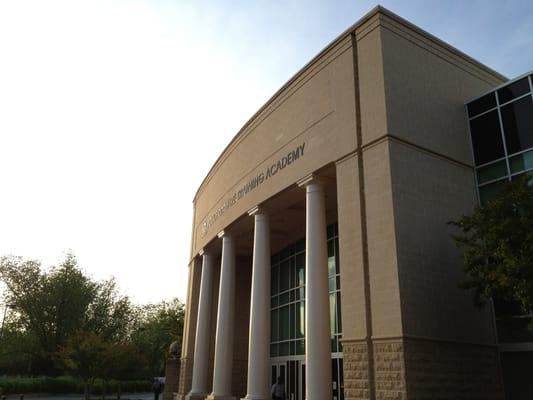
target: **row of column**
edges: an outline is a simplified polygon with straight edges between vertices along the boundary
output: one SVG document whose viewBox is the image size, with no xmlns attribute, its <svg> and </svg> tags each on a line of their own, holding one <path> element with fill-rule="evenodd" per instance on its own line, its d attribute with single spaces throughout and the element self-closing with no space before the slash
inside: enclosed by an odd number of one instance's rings
<svg viewBox="0 0 533 400">
<path fill-rule="evenodd" d="M 311 400 L 328 400 L 332 398 L 331 358 L 329 304 L 325 194 L 323 184 L 311 175 L 298 184 L 306 188 L 306 322 L 306 399 Z M 226 232 L 221 232 L 222 244 L 221 269 L 215 347 L 215 354 L 212 393 L 207 394 L 213 274 L 213 257 L 208 252 L 202 251 L 202 267 L 191 392 L 186 397 L 190 400 L 225 400 L 234 399 L 231 393 L 235 284 L 235 243 L 233 237 Z M 270 297 L 271 290 L 270 239 L 269 214 L 263 209 L 257 207 L 248 213 L 254 216 L 254 238 L 250 317 L 247 393 L 245 400 L 264 400 L 271 399 L 269 375 L 270 371 Z"/>
</svg>

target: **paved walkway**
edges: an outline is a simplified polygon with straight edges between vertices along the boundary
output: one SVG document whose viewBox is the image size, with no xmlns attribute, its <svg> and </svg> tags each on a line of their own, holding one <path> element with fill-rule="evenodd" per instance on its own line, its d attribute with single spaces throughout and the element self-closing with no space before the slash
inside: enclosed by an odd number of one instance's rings
<svg viewBox="0 0 533 400">
<path fill-rule="evenodd" d="M 83 400 L 83 394 L 67 394 L 59 395 L 37 394 L 24 394 L 24 400 Z M 121 400 L 154 400 L 154 393 L 125 393 L 121 395 Z M 21 395 L 7 395 L 6 398 L 8 400 L 19 400 Z M 115 400 L 117 395 L 107 395 L 106 398 L 108 400 Z M 100 400 L 102 396 L 96 396 L 92 395 L 91 400 Z M 163 395 L 159 395 L 159 400 L 162 400 Z"/>
</svg>

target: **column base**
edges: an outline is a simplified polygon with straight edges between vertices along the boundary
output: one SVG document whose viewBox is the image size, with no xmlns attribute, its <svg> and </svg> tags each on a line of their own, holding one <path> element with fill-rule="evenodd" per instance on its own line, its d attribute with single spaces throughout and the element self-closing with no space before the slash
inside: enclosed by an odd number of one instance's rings
<svg viewBox="0 0 533 400">
<path fill-rule="evenodd" d="M 189 393 L 183 398 L 186 400 L 205 400 L 208 395 L 207 393 L 201 394 L 203 393 Z"/>
<path fill-rule="evenodd" d="M 246 397 L 239 399 L 242 400 L 271 400 L 273 396 L 269 395 L 265 396 L 259 395 L 246 395 Z"/>
<path fill-rule="evenodd" d="M 223 395 L 211 394 L 204 400 L 236 400 L 236 397 L 231 395 Z"/>
</svg>

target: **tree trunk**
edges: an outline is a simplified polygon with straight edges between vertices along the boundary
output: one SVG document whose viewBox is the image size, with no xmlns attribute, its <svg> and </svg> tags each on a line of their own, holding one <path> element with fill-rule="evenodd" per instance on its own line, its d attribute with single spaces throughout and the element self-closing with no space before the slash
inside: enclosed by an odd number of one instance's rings
<svg viewBox="0 0 533 400">
<path fill-rule="evenodd" d="M 84 382 L 84 398 L 85 400 L 89 400 L 89 396 L 88 383 L 85 379 Z"/>
</svg>

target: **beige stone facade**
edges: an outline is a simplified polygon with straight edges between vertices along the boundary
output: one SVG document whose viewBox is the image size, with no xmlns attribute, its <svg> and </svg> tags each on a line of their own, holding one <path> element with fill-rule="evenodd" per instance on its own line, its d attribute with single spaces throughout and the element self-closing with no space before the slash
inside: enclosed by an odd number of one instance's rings
<svg viewBox="0 0 533 400">
<path fill-rule="evenodd" d="M 214 255 L 213 284 L 211 296 L 209 383 L 213 380 L 222 245 L 217 233 L 230 231 L 236 242 L 235 293 L 231 394 L 238 398 L 247 396 L 247 385 L 254 221 L 247 211 L 259 206 L 269 209 L 272 254 L 306 236 L 306 192 L 296 183 L 311 174 L 320 178 L 325 191 L 326 223 L 338 222 L 342 303 L 342 350 L 345 399 L 503 399 L 492 311 L 475 309 L 467 292 L 457 287 L 462 278 L 461 259 L 450 238 L 448 221 L 470 211 L 477 201 L 464 101 L 502 82 L 506 78 L 379 6 L 341 35 L 283 86 L 247 123 L 224 150 L 195 195 L 187 307 L 178 398 L 184 398 L 191 391 L 202 269 L 202 250 Z"/>
</svg>

